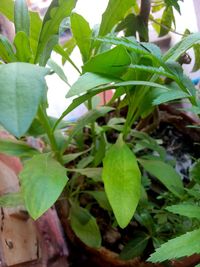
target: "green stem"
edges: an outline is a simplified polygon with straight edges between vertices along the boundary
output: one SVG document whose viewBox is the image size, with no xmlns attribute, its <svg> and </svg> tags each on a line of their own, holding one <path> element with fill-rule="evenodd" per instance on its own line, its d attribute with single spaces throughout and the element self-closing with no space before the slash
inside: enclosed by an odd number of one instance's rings
<svg viewBox="0 0 200 267">
<path fill-rule="evenodd" d="M 43 109 L 41 105 L 40 104 L 38 111 L 38 113 L 39 119 L 43 126 L 45 130 L 49 140 L 51 148 L 54 153 L 57 160 L 61 163 L 62 163 L 62 159 L 58 149 L 55 137 L 53 132 L 52 131 L 51 126 L 49 122 L 48 117 L 45 110 Z"/>
<path fill-rule="evenodd" d="M 91 130 L 92 138 L 94 146 L 94 151 L 96 151 L 96 139 L 95 126 L 95 122 L 92 122 L 91 125 Z M 91 110 L 92 110 L 93 106 L 92 108 L 92 98 L 88 99 L 88 109 Z"/>
</svg>

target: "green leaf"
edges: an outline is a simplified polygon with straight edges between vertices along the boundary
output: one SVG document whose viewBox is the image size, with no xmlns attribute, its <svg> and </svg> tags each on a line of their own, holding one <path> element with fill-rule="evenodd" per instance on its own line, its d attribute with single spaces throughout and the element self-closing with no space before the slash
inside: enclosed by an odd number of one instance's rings
<svg viewBox="0 0 200 267">
<path fill-rule="evenodd" d="M 133 240 L 129 241 L 125 246 L 120 254 L 120 258 L 124 260 L 129 260 L 134 258 L 135 257 L 141 256 L 141 255 L 145 249 L 148 243 L 148 241 L 150 237 L 145 233 L 142 232 L 135 235 Z"/>
<path fill-rule="evenodd" d="M 117 32 L 119 32 L 123 30 L 125 31 L 125 36 L 134 36 L 135 38 L 136 34 L 136 33 L 138 29 L 138 17 L 134 14 L 132 13 L 130 14 L 123 20 L 119 23 L 115 30 Z"/>
<path fill-rule="evenodd" d="M 70 172 L 75 172 L 80 173 L 80 174 L 92 179 L 96 181 L 102 181 L 101 177 L 102 175 L 102 168 L 85 168 L 83 169 L 77 168 L 75 169 L 67 169 L 69 173 Z"/>
<path fill-rule="evenodd" d="M 28 211 L 32 218 L 36 220 L 38 218 L 53 205 L 60 195 L 66 184 L 69 178 L 66 175 L 66 169 L 53 159 L 50 154 L 43 154 L 35 156 L 31 159 L 25 162 L 23 171 L 19 175 L 22 191 L 24 198 L 26 207 Z"/>
<path fill-rule="evenodd" d="M 0 196 L 0 207 L 3 207 L 10 208 L 24 205 L 24 202 L 23 197 L 21 193 L 8 193 L 10 194 L 6 194 L 2 196 Z"/>
<path fill-rule="evenodd" d="M 198 71 L 200 68 L 200 44 L 196 44 L 198 45 L 194 45 L 193 47 L 195 58 L 195 63 L 192 70 L 194 72 Z"/>
<path fill-rule="evenodd" d="M 106 210 L 110 211 L 112 210 L 110 205 L 108 201 L 108 199 L 104 191 L 84 191 L 84 193 L 86 193 L 94 197 L 94 198 L 98 203 L 100 207 Z"/>
<path fill-rule="evenodd" d="M 18 60 L 18 61 L 23 62 L 27 62 L 27 63 L 32 61 L 33 57 L 32 52 L 30 46 L 30 42 L 28 36 L 23 32 L 18 32 L 15 36 L 14 43 L 16 50 L 16 56 Z"/>
<path fill-rule="evenodd" d="M 63 70 L 54 60 L 50 59 L 49 59 L 47 64 L 48 64 L 49 67 L 62 79 L 65 83 L 69 85 L 68 80 Z"/>
<path fill-rule="evenodd" d="M 65 63 L 68 59 L 71 54 L 76 46 L 76 42 L 75 38 L 71 37 L 73 38 L 71 38 L 65 43 L 63 47 L 65 55 L 64 53 L 64 56 L 62 56 L 62 64 L 64 65 Z"/>
<path fill-rule="evenodd" d="M 196 160 L 196 161 L 191 168 L 190 167 L 189 174 L 190 180 L 197 182 L 199 185 L 200 183 L 200 159 Z"/>
<path fill-rule="evenodd" d="M 71 97 L 74 96 L 79 95 L 88 91 L 92 88 L 94 88 L 100 85 L 105 84 L 112 83 L 116 79 L 105 76 L 97 74 L 92 73 L 88 72 L 90 73 L 86 73 L 81 76 L 80 77 L 72 86 L 67 94 L 66 98 L 67 97 Z"/>
<path fill-rule="evenodd" d="M 200 219 L 200 206 L 196 206 L 194 203 L 193 205 L 185 203 L 186 204 L 182 203 L 184 204 L 173 205 L 168 207 L 166 207 L 166 211 L 167 210 L 173 213 L 174 213 L 191 218 L 195 218 Z"/>
<path fill-rule="evenodd" d="M 11 64 L 0 65 L 0 97 L 1 101 L 0 110 L 0 123 L 12 134 L 18 137 L 22 136 L 26 132 L 30 126 L 37 112 L 38 106 L 43 96 L 46 92 L 46 85 L 44 77 L 48 71 L 47 69 L 30 64 L 24 63 L 9 63 Z"/>
<path fill-rule="evenodd" d="M 199 32 L 191 34 L 186 37 L 185 37 L 178 43 L 170 49 L 168 51 L 163 57 L 164 62 L 165 61 L 169 60 L 174 61 L 178 59 L 181 55 L 193 46 L 198 43 L 200 43 L 200 33 Z"/>
<path fill-rule="evenodd" d="M 35 60 L 35 62 L 42 63 L 44 66 L 49 59 L 50 53 L 55 45 L 55 41 L 58 37 L 60 24 L 64 18 L 65 18 L 70 15 L 70 14 L 76 3 L 76 0 L 53 0 L 45 15 L 43 22 L 42 27 L 40 34 L 37 52 Z M 45 51 L 48 45 L 48 53 L 49 54 L 44 57 L 43 53 L 47 53 Z"/>
<path fill-rule="evenodd" d="M 114 26 L 124 18 L 128 10 L 133 6 L 135 1 L 131 0 L 122 0 L 124 1 L 118 0 L 109 0 L 108 6 L 102 16 L 102 19 L 100 27 L 99 34 L 100 36 L 104 36 L 108 33 L 110 33 Z"/>
<path fill-rule="evenodd" d="M 80 15 L 76 13 L 72 13 L 71 18 L 71 27 L 73 35 L 80 50 L 83 60 L 83 62 L 85 62 L 89 59 L 90 55 L 91 43 L 92 32 L 90 28 L 89 23 Z"/>
<path fill-rule="evenodd" d="M 6 63 L 15 62 L 17 61 L 16 57 L 14 53 L 14 49 L 12 45 L 7 38 L 7 37 L 4 36 L 0 34 L 0 58 Z"/>
<path fill-rule="evenodd" d="M 129 148 L 124 142 L 121 135 L 120 135 L 117 141 L 108 151 L 103 161 L 103 171 L 102 175 L 107 196 L 115 216 L 118 223 L 121 228 L 125 228 L 128 224 L 132 218 L 134 214 L 139 201 L 141 189 L 141 176 L 139 168 L 135 157 L 133 153 Z"/>
<path fill-rule="evenodd" d="M 25 143 L 21 141 L 9 139 L 0 139 L 0 152 L 6 154 L 13 156 L 23 157 L 28 156 L 32 156 L 39 153 L 39 151 L 31 147 Z"/>
<path fill-rule="evenodd" d="M 62 158 L 64 163 L 66 164 L 76 159 L 82 155 L 90 151 L 90 149 L 88 149 L 82 152 L 73 153 L 64 155 Z"/>
<path fill-rule="evenodd" d="M 14 17 L 15 29 L 16 33 L 20 32 L 24 32 L 27 36 L 29 36 L 30 28 L 30 20 L 27 3 L 26 4 L 26 0 L 15 0 L 14 13 Z"/>
<path fill-rule="evenodd" d="M 174 76 L 170 73 L 166 71 L 162 68 L 153 67 L 144 65 L 136 65 L 132 64 L 128 67 L 131 69 L 137 70 L 143 72 L 147 72 L 155 74 L 158 74 L 163 76 L 168 77 L 172 79 L 174 79 Z"/>
<path fill-rule="evenodd" d="M 14 21 L 14 1 L 12 0 L 1 0 L 0 11 L 2 14 L 6 16 L 9 20 Z"/>
<path fill-rule="evenodd" d="M 139 161 L 147 172 L 154 176 L 170 191 L 176 196 L 180 198 L 183 196 L 184 192 L 184 190 L 183 183 L 182 183 L 180 175 L 174 170 L 172 166 L 162 161 L 158 160 L 144 160 L 140 159 Z"/>
<path fill-rule="evenodd" d="M 121 46 L 117 46 L 117 47 L 103 53 L 97 55 L 89 60 L 83 67 L 83 71 L 86 72 L 92 72 L 102 74 L 106 74 L 107 76 L 108 72 L 110 76 L 114 76 L 118 77 L 122 75 L 127 69 L 128 65 L 130 65 L 131 61 L 130 57 L 125 48 Z"/>
<path fill-rule="evenodd" d="M 80 240 L 90 247 L 99 248 L 101 245 L 101 236 L 100 231 L 95 219 L 89 212 L 89 211 L 76 205 L 73 205 L 70 210 L 70 216 L 71 226 L 76 235 L 80 238 Z"/>
<path fill-rule="evenodd" d="M 165 243 L 152 254 L 148 260 L 148 261 L 155 262 L 162 262 L 166 260 L 180 258 L 185 256 L 189 256 L 197 253 L 198 255 L 200 252 L 200 229 L 198 229 L 191 232 L 189 232 L 176 238 L 172 239 Z"/>
<path fill-rule="evenodd" d="M 160 93 L 162 94 L 158 96 L 158 97 L 153 100 L 153 105 L 157 105 L 171 101 L 175 100 L 189 97 L 190 96 L 186 93 L 180 90 L 169 90 L 168 92 Z"/>
<path fill-rule="evenodd" d="M 167 6 L 168 7 L 172 6 L 173 7 L 180 13 L 180 7 L 178 1 L 181 1 L 179 0 L 164 0 L 164 1 Z"/>
<path fill-rule="evenodd" d="M 173 10 L 171 6 L 167 6 L 169 7 L 166 7 L 163 13 L 161 21 L 161 25 L 160 30 L 159 37 L 161 37 L 167 34 L 171 29 L 172 24 L 174 16 L 173 14 Z"/>
</svg>

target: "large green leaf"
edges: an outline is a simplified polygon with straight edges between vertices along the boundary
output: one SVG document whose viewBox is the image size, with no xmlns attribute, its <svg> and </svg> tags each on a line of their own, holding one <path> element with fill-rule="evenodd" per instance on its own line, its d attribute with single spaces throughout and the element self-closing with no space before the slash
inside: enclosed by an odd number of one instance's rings
<svg viewBox="0 0 200 267">
<path fill-rule="evenodd" d="M 0 110 L 0 122 L 9 132 L 18 137 L 22 136 L 28 129 L 32 122 L 37 112 L 38 106 L 42 98 L 46 91 L 46 83 L 44 77 L 48 72 L 47 69 L 30 64 L 26 63 L 9 63 L 11 64 L 0 65 L 0 97 L 1 101 Z"/>
<path fill-rule="evenodd" d="M 53 205 L 60 195 L 68 180 L 66 173 L 66 169 L 62 166 L 55 160 L 51 156 L 50 154 L 44 154 L 40 155 L 36 155 L 31 159 L 25 162 L 23 171 L 19 175 L 22 191 L 24 198 L 26 207 L 29 213 L 34 220 L 38 218 Z"/>
<path fill-rule="evenodd" d="M 80 15 L 76 13 L 72 13 L 71 18 L 71 27 L 73 35 L 80 50 L 83 60 L 83 62 L 85 62 L 89 59 L 90 55 L 91 44 L 92 30 L 91 30 L 88 22 Z"/>
<path fill-rule="evenodd" d="M 131 61 L 130 57 L 126 50 L 123 46 L 118 46 L 116 47 L 103 53 L 99 54 L 92 58 L 84 65 L 83 70 L 85 72 L 93 72 L 95 73 L 106 74 L 107 76 L 108 72 L 110 76 L 114 76 L 118 77 L 122 75 L 127 69 L 128 65 L 130 65 Z"/>
<path fill-rule="evenodd" d="M 40 34 L 37 52 L 35 60 L 35 62 L 39 62 L 40 64 L 45 65 L 49 58 L 51 52 L 56 43 L 56 39 L 58 38 L 60 24 L 65 17 L 69 16 L 76 3 L 76 0 L 53 0 L 45 15 L 43 22 L 42 27 Z M 48 45 L 48 53 L 46 53 L 46 51 Z M 45 53 L 45 58 L 43 54 L 43 53 Z"/>
<path fill-rule="evenodd" d="M 111 31 L 114 26 L 124 18 L 128 10 L 132 7 L 133 7 L 135 1 L 133 0 L 122 0 L 124 1 L 118 0 L 109 0 L 108 6 L 107 7 L 103 15 L 102 14 L 102 19 L 100 27 L 99 34 L 100 36 L 104 36 Z"/>
<path fill-rule="evenodd" d="M 27 36 L 29 36 L 30 28 L 30 20 L 27 3 L 26 4 L 26 0 L 15 0 L 14 15 L 14 17 L 15 29 L 16 33 L 23 31 L 22 32 L 26 33 Z"/>
<path fill-rule="evenodd" d="M 158 160 L 146 160 L 140 159 L 139 161 L 147 172 L 154 176 L 170 191 L 175 195 L 180 198 L 183 196 L 184 192 L 184 190 L 183 183 L 182 183 L 180 175 L 176 172 L 172 166 L 162 161 Z"/>
<path fill-rule="evenodd" d="M 189 256 L 197 253 L 198 255 L 200 252 L 200 229 L 198 229 L 191 232 L 189 232 L 176 238 L 170 240 L 161 246 L 160 248 L 156 249 L 156 252 L 152 254 L 148 260 L 152 262 L 162 262 L 166 260 L 180 258 L 185 256 Z"/>
<path fill-rule="evenodd" d="M 185 37 L 178 43 L 170 49 L 168 51 L 163 57 L 163 58 L 165 61 L 170 60 L 174 61 L 178 59 L 181 55 L 194 45 L 198 43 L 200 43 L 200 33 L 199 32 L 191 34 L 186 37 Z"/>
<path fill-rule="evenodd" d="M 8 154 L 9 155 L 21 157 L 28 156 L 32 156 L 39 153 L 39 151 L 31 147 L 24 142 L 10 139 L 0 139 L 0 153 Z"/>
<path fill-rule="evenodd" d="M 166 210 L 167 210 L 174 213 L 191 218 L 195 218 L 200 219 L 200 206 L 196 206 L 195 204 L 189 204 L 185 203 L 187 204 L 182 204 L 174 205 L 167 207 Z"/>
<path fill-rule="evenodd" d="M 134 214 L 140 198 L 141 184 L 141 176 L 140 172 L 135 155 L 124 142 L 121 135 L 120 135 L 117 141 L 108 151 L 103 161 L 103 171 L 102 176 L 104 183 L 106 193 L 111 206 L 113 210 L 115 216 L 118 223 L 121 228 L 125 228 L 128 224 L 132 218 Z"/>
<path fill-rule="evenodd" d="M 89 211 L 76 205 L 73 205 L 70 210 L 70 216 L 71 226 L 76 235 L 87 245 L 91 247 L 98 248 L 101 246 L 101 236 L 100 231 L 95 219 L 89 212 Z"/>
</svg>

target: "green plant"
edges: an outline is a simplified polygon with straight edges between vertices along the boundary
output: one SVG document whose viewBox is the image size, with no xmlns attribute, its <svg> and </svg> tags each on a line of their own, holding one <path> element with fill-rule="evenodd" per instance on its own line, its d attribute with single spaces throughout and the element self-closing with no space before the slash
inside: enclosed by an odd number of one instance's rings
<svg viewBox="0 0 200 267">
<path fill-rule="evenodd" d="M 69 202 L 71 226 L 79 238 L 89 246 L 97 247 L 101 246 L 101 237 L 99 227 L 95 218 L 92 214 L 94 204 L 106 211 L 110 226 L 115 225 L 125 228 L 132 220 L 136 220 L 145 230 L 136 232 L 136 236 L 121 253 L 121 257 L 125 259 L 141 255 L 152 241 L 154 248 L 167 240 L 166 235 L 175 236 L 194 229 L 198 223 L 186 218 L 186 226 L 182 226 L 178 215 L 173 215 L 165 208 L 166 204 L 173 205 L 180 203 L 189 197 L 179 175 L 167 159 L 165 150 L 153 139 L 144 133 L 133 130 L 138 120 L 152 114 L 156 106 L 165 102 L 185 98 L 191 102 L 193 108 L 199 109 L 199 102 L 196 96 L 196 90 L 191 81 L 183 72 L 181 65 L 177 62 L 181 55 L 200 42 L 200 33 L 188 34 L 164 55 L 156 45 L 139 41 L 132 36 L 117 37 L 117 33 L 130 18 L 141 21 L 142 11 L 136 16 L 132 11 L 138 9 L 137 3 L 129 0 L 123 1 L 122 7 L 119 1 L 110 0 L 107 8 L 103 15 L 98 33 L 91 29 L 87 21 L 80 15 L 72 11 L 76 4 L 76 0 L 53 0 L 43 20 L 35 13 L 29 12 L 25 0 L 18 0 L 14 3 L 10 0 L 2 0 L 0 11 L 15 23 L 16 35 L 12 44 L 6 37 L 0 36 L 0 57 L 2 61 L 0 68 L 0 90 L 1 104 L 0 122 L 3 127 L 16 137 L 16 140 L 0 140 L 0 151 L 12 155 L 17 155 L 23 159 L 24 169 L 20 174 L 21 192 L 25 206 L 31 216 L 36 219 L 55 203 L 60 195 Z M 45 76 L 55 72 L 67 83 L 67 79 L 62 69 L 49 58 L 53 49 L 63 57 L 63 64 L 67 59 L 81 75 L 68 92 L 67 97 L 75 97 L 59 119 L 51 118 L 45 113 L 48 103 Z M 59 28 L 63 19 L 70 16 L 73 38 L 62 47 L 58 44 Z M 159 188 L 160 198 L 164 199 L 164 205 L 148 201 L 147 195 L 151 184 L 150 176 L 155 177 L 165 188 L 164 192 Z M 65 122 L 63 118 L 82 103 L 87 103 L 88 112 L 73 124 Z M 100 93 L 110 89 L 114 90 L 114 95 L 109 103 L 102 107 L 95 106 L 95 97 Z M 79 47 L 84 62 L 81 72 L 69 57 L 75 45 Z M 26 144 L 27 135 L 44 139 L 45 145 L 43 153 Z M 163 1 L 160 6 L 166 5 L 162 20 L 160 35 L 164 34 L 163 24 L 167 13 L 172 12 L 174 7 L 179 10 L 177 0 L 171 6 L 169 1 Z M 140 40 L 148 40 L 142 32 L 147 30 L 145 19 L 143 27 L 133 30 L 140 33 Z M 0 198 L 2 204 L 16 196 L 11 195 Z M 127 107 L 126 116 L 120 116 L 121 108 Z M 140 247 L 135 251 L 136 242 L 140 242 Z M 129 24 L 125 34 L 131 30 Z M 166 83 L 166 78 L 170 79 L 170 84 Z M 198 252 L 193 246 L 193 253 Z M 175 231 L 174 224 L 178 224 Z M 156 157 L 152 151 L 157 153 Z"/>
</svg>

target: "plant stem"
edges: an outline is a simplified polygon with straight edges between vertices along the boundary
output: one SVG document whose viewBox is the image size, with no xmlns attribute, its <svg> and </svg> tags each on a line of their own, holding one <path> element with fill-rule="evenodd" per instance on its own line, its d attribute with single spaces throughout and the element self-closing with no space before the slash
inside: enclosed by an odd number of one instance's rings
<svg viewBox="0 0 200 267">
<path fill-rule="evenodd" d="M 62 163 L 62 159 L 60 154 L 58 150 L 58 148 L 54 134 L 52 131 L 51 126 L 49 122 L 48 117 L 45 110 L 43 109 L 41 105 L 40 104 L 38 111 L 38 113 L 39 119 L 43 126 L 45 130 L 49 140 L 51 148 L 54 153 L 57 160 L 61 163 Z"/>
<path fill-rule="evenodd" d="M 94 146 L 94 151 L 96 151 L 96 139 L 95 126 L 95 122 L 92 122 L 91 125 L 91 130 L 92 138 Z M 93 106 L 92 108 L 92 98 L 91 98 L 89 99 L 88 100 L 88 110 L 92 110 Z"/>
</svg>

